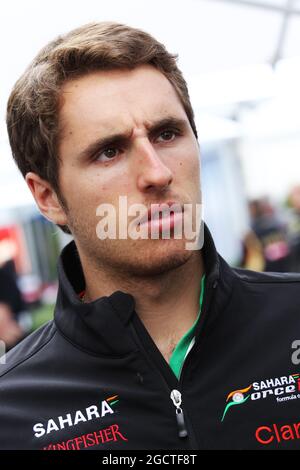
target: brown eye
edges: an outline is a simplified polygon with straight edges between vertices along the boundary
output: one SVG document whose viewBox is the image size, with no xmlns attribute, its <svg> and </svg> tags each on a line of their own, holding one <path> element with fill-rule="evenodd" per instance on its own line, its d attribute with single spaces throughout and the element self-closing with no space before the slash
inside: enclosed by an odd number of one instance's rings
<svg viewBox="0 0 300 470">
<path fill-rule="evenodd" d="M 117 153 L 117 150 L 113 148 L 108 148 L 110 149 L 106 149 L 103 153 L 104 156 L 110 159 L 115 157 Z"/>
<path fill-rule="evenodd" d="M 115 158 L 119 155 L 120 151 L 119 149 L 115 148 L 108 148 L 104 150 L 97 155 L 96 161 L 105 162 L 106 162 Z"/>
<path fill-rule="evenodd" d="M 157 140 L 163 142 L 168 142 L 174 140 L 177 134 L 174 130 L 165 130 L 159 135 Z"/>
</svg>

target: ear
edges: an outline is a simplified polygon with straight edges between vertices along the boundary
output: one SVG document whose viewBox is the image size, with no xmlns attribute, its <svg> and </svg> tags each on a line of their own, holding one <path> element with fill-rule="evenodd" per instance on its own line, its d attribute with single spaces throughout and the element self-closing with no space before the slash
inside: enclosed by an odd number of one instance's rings
<svg viewBox="0 0 300 470">
<path fill-rule="evenodd" d="M 25 177 L 26 182 L 34 198 L 39 209 L 44 216 L 55 224 L 62 225 L 67 225 L 68 221 L 64 210 L 60 203 L 56 193 L 51 187 L 50 183 L 41 178 L 36 174 L 32 172 L 28 172 Z"/>
</svg>

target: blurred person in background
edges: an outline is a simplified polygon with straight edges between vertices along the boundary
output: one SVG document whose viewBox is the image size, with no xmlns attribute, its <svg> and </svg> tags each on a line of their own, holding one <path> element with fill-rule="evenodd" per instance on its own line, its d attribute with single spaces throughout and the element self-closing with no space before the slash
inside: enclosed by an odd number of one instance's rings
<svg viewBox="0 0 300 470">
<path fill-rule="evenodd" d="M 26 306 L 17 282 L 17 275 L 15 267 L 14 260 L 10 258 L 9 254 L 8 245 L 6 242 L 0 242 L 1 247 L 0 280 L 0 340 L 3 340 L 6 344 L 6 349 L 8 350 L 17 344 L 17 342 L 24 338 L 26 334 L 26 329 L 22 323 L 22 319 L 26 311 Z"/>
<path fill-rule="evenodd" d="M 4 342 L 6 347 L 6 351 L 7 351 L 17 344 L 24 336 L 23 331 L 15 319 L 14 315 L 8 304 L 0 302 L 0 340 Z"/>
<path fill-rule="evenodd" d="M 272 203 L 270 201 L 268 197 L 266 197 L 256 200 L 250 201 L 249 206 L 251 221 L 251 228 L 257 239 L 261 244 L 265 263 L 264 270 L 268 272 L 287 272 L 291 271 L 291 254 L 288 240 L 287 227 Z"/>
<path fill-rule="evenodd" d="M 288 220 L 288 232 L 289 240 L 291 251 L 291 271 L 300 272 L 300 185 L 296 185 L 298 186 L 293 187 L 289 194 L 287 204 L 290 209 Z"/>
<path fill-rule="evenodd" d="M 251 230 L 247 232 L 242 241 L 242 258 L 239 264 L 242 268 L 257 271 L 264 271 L 266 265 L 263 247 L 262 244 L 254 232 L 255 231 L 251 231 Z"/>
</svg>

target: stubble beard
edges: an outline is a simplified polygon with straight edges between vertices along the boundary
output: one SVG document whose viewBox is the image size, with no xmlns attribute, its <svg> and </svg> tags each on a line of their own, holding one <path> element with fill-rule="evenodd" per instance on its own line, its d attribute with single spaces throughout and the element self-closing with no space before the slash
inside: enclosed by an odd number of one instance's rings
<svg viewBox="0 0 300 470">
<path fill-rule="evenodd" d="M 129 239 L 123 240 L 98 239 L 95 232 L 86 221 L 84 225 L 69 214 L 69 225 L 76 243 L 95 272 L 100 271 L 109 273 L 118 277 L 127 278 L 146 278 L 160 276 L 183 265 L 190 259 L 193 252 L 185 249 L 185 240 L 176 240 L 172 239 L 166 240 L 153 240 L 149 239 L 145 240 L 133 240 Z"/>
</svg>

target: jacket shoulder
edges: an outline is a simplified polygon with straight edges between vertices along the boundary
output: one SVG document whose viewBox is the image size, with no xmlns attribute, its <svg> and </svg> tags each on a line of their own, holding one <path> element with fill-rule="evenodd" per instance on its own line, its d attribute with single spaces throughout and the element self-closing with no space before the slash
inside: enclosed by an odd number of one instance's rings
<svg viewBox="0 0 300 470">
<path fill-rule="evenodd" d="M 232 270 L 238 278 L 242 281 L 250 283 L 262 283 L 260 284 L 269 283 L 273 284 L 290 283 L 300 283 L 300 273 L 288 273 L 266 272 L 258 272 L 240 268 L 233 268 Z"/>
<path fill-rule="evenodd" d="M 14 370 L 19 366 L 24 363 L 28 361 L 39 353 L 51 340 L 54 336 L 57 331 L 53 319 L 32 333 L 28 336 L 12 349 L 3 357 L 0 360 L 0 380 L 10 372 Z"/>
</svg>

